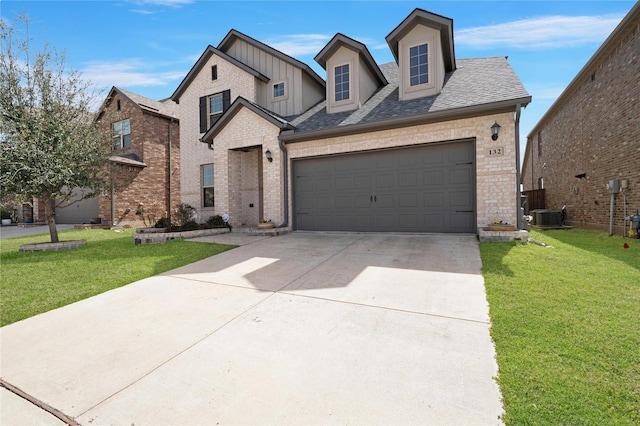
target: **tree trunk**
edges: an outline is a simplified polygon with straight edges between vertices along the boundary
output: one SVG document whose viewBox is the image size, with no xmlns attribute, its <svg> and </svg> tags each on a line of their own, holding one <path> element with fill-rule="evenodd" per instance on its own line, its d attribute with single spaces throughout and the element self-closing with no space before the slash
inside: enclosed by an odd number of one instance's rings
<svg viewBox="0 0 640 426">
<path fill-rule="evenodd" d="M 45 207 L 45 215 L 49 229 L 50 237 L 52 243 L 56 243 L 59 242 L 58 234 L 55 221 L 55 200 L 48 196 L 44 196 L 43 199 Z"/>
</svg>

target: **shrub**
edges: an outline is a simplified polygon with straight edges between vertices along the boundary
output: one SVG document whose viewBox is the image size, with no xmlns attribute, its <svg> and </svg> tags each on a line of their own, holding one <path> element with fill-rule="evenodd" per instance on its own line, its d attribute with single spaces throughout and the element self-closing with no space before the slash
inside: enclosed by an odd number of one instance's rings
<svg viewBox="0 0 640 426">
<path fill-rule="evenodd" d="M 195 208 L 190 205 L 186 203 L 181 203 L 177 207 L 173 217 L 178 225 L 183 226 L 188 222 L 193 221 L 197 212 Z"/>
<path fill-rule="evenodd" d="M 226 225 L 220 215 L 210 216 L 209 219 L 205 222 L 209 225 L 213 227 L 226 227 Z"/>
<path fill-rule="evenodd" d="M 170 221 L 167 217 L 162 217 L 155 223 L 154 227 L 157 228 L 170 228 L 172 225 Z"/>
<path fill-rule="evenodd" d="M 191 220 L 184 223 L 180 226 L 180 231 L 188 231 L 197 230 L 200 228 L 197 222 Z"/>
</svg>

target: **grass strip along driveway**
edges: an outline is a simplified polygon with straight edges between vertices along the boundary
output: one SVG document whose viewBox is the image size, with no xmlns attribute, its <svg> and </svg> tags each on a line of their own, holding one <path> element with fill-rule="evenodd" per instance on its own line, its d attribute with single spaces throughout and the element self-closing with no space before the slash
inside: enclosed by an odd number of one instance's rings
<svg viewBox="0 0 640 426">
<path fill-rule="evenodd" d="M 0 244 L 0 327 L 101 293 L 214 255 L 230 249 L 235 246 L 177 240 L 165 244 L 143 245 L 134 245 L 132 239 L 133 229 L 119 230 L 73 230 L 60 232 L 60 241 L 83 239 L 87 240 L 87 244 L 76 249 L 66 251 L 23 253 L 18 251 L 21 244 L 49 241 L 49 234 L 2 240 Z"/>
<path fill-rule="evenodd" d="M 532 231 L 529 236 L 554 248 L 528 244 L 486 242 L 480 245 L 484 276 L 492 321 L 492 335 L 496 346 L 500 385 L 506 410 L 505 423 L 509 425 L 613 425 L 640 425 L 640 241 L 611 237 L 604 233 L 574 229 L 558 231 Z"/>
</svg>

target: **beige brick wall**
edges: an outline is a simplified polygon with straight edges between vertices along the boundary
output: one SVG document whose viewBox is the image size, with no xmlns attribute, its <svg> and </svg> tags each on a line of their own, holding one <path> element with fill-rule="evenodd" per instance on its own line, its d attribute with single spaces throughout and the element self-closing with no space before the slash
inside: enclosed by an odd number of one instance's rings
<svg viewBox="0 0 640 426">
<path fill-rule="evenodd" d="M 267 218 L 278 224 L 283 220 L 281 160 L 282 154 L 278 146 L 279 128 L 245 108 L 241 108 L 234 118 L 222 130 L 217 136 L 214 143 L 214 169 L 216 188 L 216 210 L 218 214 L 227 213 L 231 215 L 231 225 L 255 225 L 261 218 Z M 272 152 L 273 162 L 267 162 L 263 153 L 268 149 Z M 259 197 L 262 186 L 263 196 Z M 242 148 L 250 150 L 243 153 Z M 248 207 L 251 203 L 255 207 Z"/>
<path fill-rule="evenodd" d="M 219 189 L 225 188 L 228 181 L 226 174 L 227 165 L 226 160 L 221 164 L 221 150 L 216 146 L 216 151 L 209 150 L 207 145 L 199 141 L 202 134 L 199 130 L 199 97 L 209 95 L 231 89 L 231 103 L 240 95 L 253 102 L 256 96 L 256 79 L 239 68 L 216 55 L 212 55 L 208 62 L 203 66 L 200 72 L 181 96 L 177 108 L 180 119 L 181 161 L 181 201 L 191 205 L 200 211 L 199 220 L 204 222 L 210 215 L 226 213 L 229 209 L 228 198 Z M 202 210 L 200 165 L 214 163 L 215 209 Z M 218 80 L 211 81 L 211 65 L 218 65 Z"/>
</svg>

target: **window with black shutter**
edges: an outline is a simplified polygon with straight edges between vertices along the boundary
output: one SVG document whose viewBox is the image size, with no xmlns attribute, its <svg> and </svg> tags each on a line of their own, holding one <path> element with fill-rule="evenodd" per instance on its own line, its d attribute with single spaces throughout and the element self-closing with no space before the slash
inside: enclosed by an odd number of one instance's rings
<svg viewBox="0 0 640 426">
<path fill-rule="evenodd" d="M 230 106 L 230 90 L 225 90 L 225 91 L 200 98 L 199 106 L 200 126 L 200 133 L 205 133 L 221 116 Z"/>
</svg>

